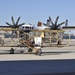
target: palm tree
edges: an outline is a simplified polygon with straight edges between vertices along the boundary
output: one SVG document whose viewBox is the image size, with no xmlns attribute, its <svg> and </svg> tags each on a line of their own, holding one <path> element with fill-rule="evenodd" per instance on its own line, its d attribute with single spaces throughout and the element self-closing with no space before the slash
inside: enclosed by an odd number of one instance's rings
<svg viewBox="0 0 75 75">
<path fill-rule="evenodd" d="M 8 27 L 14 28 L 18 28 L 23 25 L 26 23 L 24 23 L 18 24 L 20 19 L 20 16 L 15 23 L 14 19 L 12 15 L 11 20 L 12 20 L 12 24 L 11 24 L 7 22 L 5 23 L 8 25 L 10 26 Z"/>
<path fill-rule="evenodd" d="M 55 21 L 55 22 L 54 24 L 50 16 L 48 20 L 47 19 L 47 24 L 43 24 L 46 26 L 50 27 L 51 30 L 60 30 L 60 28 L 59 27 L 65 23 L 66 22 L 64 22 L 57 24 L 59 17 L 58 15 Z M 51 24 L 51 25 L 50 26 L 50 24 Z"/>
</svg>

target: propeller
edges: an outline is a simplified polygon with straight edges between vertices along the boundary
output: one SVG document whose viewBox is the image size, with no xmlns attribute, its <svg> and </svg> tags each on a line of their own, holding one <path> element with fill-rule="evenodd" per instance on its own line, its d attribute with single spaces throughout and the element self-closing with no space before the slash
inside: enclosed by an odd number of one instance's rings
<svg viewBox="0 0 75 75">
<path fill-rule="evenodd" d="M 13 28 L 18 28 L 20 26 L 24 25 L 25 23 L 18 24 L 20 19 L 20 16 L 15 23 L 14 19 L 12 15 L 11 19 L 12 20 L 12 24 L 11 24 L 7 22 L 5 23 L 8 25 Z"/>
<path fill-rule="evenodd" d="M 61 29 L 59 27 L 64 24 L 66 23 L 64 22 L 57 24 L 58 22 L 59 16 L 56 17 L 55 23 L 53 23 L 53 22 L 50 16 L 49 15 L 49 20 L 48 20 L 51 24 L 50 26 L 50 23 L 49 26 L 48 25 L 48 24 L 43 24 L 46 26 L 47 26 L 51 28 L 52 30 L 56 30 Z"/>
</svg>

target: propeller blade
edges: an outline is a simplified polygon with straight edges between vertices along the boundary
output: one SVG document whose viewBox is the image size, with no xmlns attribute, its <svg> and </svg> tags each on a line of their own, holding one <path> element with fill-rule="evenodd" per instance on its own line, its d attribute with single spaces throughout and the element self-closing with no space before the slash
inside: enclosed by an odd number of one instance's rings
<svg viewBox="0 0 75 75">
<path fill-rule="evenodd" d="M 12 15 L 11 20 L 12 18 L 12 24 L 15 25 L 14 19 Z"/>
<path fill-rule="evenodd" d="M 50 27 L 50 25 L 43 23 L 44 26 Z"/>
<path fill-rule="evenodd" d="M 24 25 L 26 23 L 21 23 L 23 24 L 19 24 L 18 27 Z"/>
<path fill-rule="evenodd" d="M 7 25 L 12 26 L 12 25 L 7 22 L 6 23 Z"/>
<path fill-rule="evenodd" d="M 50 25 L 51 29 L 54 30 L 55 30 L 56 26 L 54 25 Z"/>
<path fill-rule="evenodd" d="M 64 22 L 61 23 L 56 26 L 58 27 L 62 25 L 66 23 Z"/>
<path fill-rule="evenodd" d="M 43 25 L 47 26 L 47 24 L 43 23 Z"/>
<path fill-rule="evenodd" d="M 16 22 L 16 24 L 17 26 L 20 19 L 20 17 L 19 17 Z"/>
<path fill-rule="evenodd" d="M 58 15 L 55 21 L 55 24 L 56 26 L 58 21 L 59 17 Z"/>
<path fill-rule="evenodd" d="M 49 21 L 50 21 L 53 26 L 54 24 L 50 16 L 49 17 Z"/>
</svg>

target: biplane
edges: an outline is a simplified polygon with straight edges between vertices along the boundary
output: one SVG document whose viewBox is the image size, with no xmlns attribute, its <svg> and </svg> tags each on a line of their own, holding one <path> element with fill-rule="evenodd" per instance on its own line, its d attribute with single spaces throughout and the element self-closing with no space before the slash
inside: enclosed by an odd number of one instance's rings
<svg viewBox="0 0 75 75">
<path fill-rule="evenodd" d="M 12 24 L 11 24 L 7 22 L 5 23 L 10 26 L 6 27 L 0 27 L 0 36 L 1 34 L 0 39 L 0 46 L 6 47 L 4 46 L 15 47 L 13 46 L 20 47 L 28 47 L 28 52 L 33 52 L 34 50 L 36 54 L 41 55 L 42 51 L 41 48 L 42 46 L 46 46 L 50 45 L 48 46 L 57 45 L 55 46 L 59 45 L 59 42 L 61 42 L 61 38 L 59 38 L 59 35 L 64 32 L 63 30 L 58 28 L 59 26 L 65 23 L 66 22 L 63 22 L 59 24 L 57 24 L 57 23 L 59 16 L 56 18 L 56 20 L 54 24 L 49 16 L 49 19 L 47 20 L 47 24 L 43 24 L 45 26 L 42 27 L 42 23 L 40 22 L 38 22 L 38 29 L 33 28 L 33 26 L 29 25 L 25 25 L 25 23 L 19 24 L 18 24 L 20 17 L 18 18 L 16 22 L 15 23 L 13 17 L 11 17 L 12 21 Z M 14 54 L 14 50 L 12 47 L 10 50 L 11 55 L 13 52 Z M 44 45 L 47 43 L 48 43 L 48 45 Z M 50 25 L 51 22 L 52 25 Z"/>
</svg>

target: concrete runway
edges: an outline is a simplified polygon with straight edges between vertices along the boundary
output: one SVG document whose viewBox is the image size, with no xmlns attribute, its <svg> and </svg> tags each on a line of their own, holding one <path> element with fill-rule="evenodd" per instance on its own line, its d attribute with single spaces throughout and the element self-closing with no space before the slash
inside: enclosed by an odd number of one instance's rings
<svg viewBox="0 0 75 75">
<path fill-rule="evenodd" d="M 28 60 L 14 61 L 0 61 L 0 75 L 75 75 L 75 60 L 73 59 L 74 60 L 69 59 L 71 60 Z"/>
<path fill-rule="evenodd" d="M 75 47 L 73 46 L 69 47 L 48 47 L 42 48 L 43 52 L 41 56 L 37 56 L 34 54 L 20 54 L 19 51 L 15 51 L 15 54 L 9 54 L 9 49 L 11 49 L 7 47 L 3 48 L 5 47 L 0 47 L 0 75 L 75 75 Z"/>
</svg>

